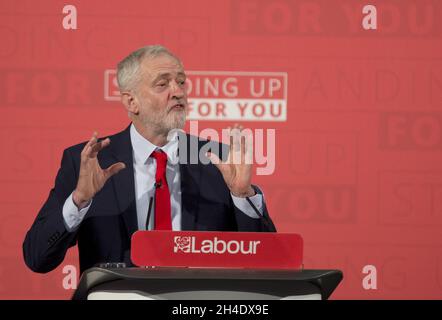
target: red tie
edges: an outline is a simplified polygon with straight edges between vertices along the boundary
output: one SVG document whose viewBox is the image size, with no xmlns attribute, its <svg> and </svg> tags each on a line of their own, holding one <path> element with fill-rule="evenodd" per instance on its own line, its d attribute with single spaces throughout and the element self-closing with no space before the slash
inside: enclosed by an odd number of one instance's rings
<svg viewBox="0 0 442 320">
<path fill-rule="evenodd" d="M 150 155 L 156 159 L 157 166 L 155 180 L 155 219 L 154 230 L 172 230 L 171 217 L 171 211 L 170 194 L 166 178 L 167 154 L 162 151 L 155 151 Z"/>
</svg>

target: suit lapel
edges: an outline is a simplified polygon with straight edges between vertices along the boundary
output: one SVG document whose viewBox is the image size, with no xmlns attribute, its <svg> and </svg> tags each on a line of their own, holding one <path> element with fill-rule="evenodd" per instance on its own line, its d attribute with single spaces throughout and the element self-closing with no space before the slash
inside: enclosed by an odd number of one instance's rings
<svg viewBox="0 0 442 320">
<path fill-rule="evenodd" d="M 198 165 L 189 165 L 181 164 L 180 167 L 181 178 L 182 202 L 181 210 L 182 216 L 182 230 L 195 230 L 196 221 L 197 219 L 199 199 L 200 195 L 199 184 L 200 171 Z"/>
<path fill-rule="evenodd" d="M 137 222 L 137 216 L 135 198 L 135 191 L 134 178 L 133 161 L 132 148 L 130 136 L 130 126 L 122 132 L 111 137 L 110 149 L 117 163 L 120 161 L 125 163 L 126 167 L 112 178 L 119 208 L 126 227 L 129 238 L 131 237 L 134 232 L 138 229 Z"/>
<path fill-rule="evenodd" d="M 191 156 L 190 151 L 194 150 L 190 148 L 192 138 L 198 140 L 196 137 L 188 135 L 179 135 L 180 139 L 179 148 L 178 150 L 180 154 L 180 166 L 181 188 L 182 193 L 181 196 L 181 212 L 182 216 L 181 225 L 182 230 L 196 230 L 196 223 L 197 219 L 200 195 L 200 184 L 201 168 L 199 164 L 191 164 L 190 160 Z M 186 162 L 182 164 L 182 157 L 186 158 Z M 182 149 L 186 147 L 186 151 Z M 196 141 L 197 145 L 198 147 L 198 141 Z"/>
</svg>

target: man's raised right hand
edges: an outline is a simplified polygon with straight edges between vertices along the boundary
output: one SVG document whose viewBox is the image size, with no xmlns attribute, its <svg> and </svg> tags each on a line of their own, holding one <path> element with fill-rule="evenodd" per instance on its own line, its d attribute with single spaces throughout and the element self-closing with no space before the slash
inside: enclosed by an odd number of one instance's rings
<svg viewBox="0 0 442 320">
<path fill-rule="evenodd" d="M 98 152 L 110 144 L 110 139 L 107 138 L 99 142 L 97 136 L 99 135 L 95 131 L 92 137 L 82 150 L 79 176 L 76 188 L 73 193 L 72 197 L 75 204 L 79 209 L 86 207 L 91 199 L 95 196 L 95 194 L 101 190 L 108 179 L 115 174 L 125 168 L 125 164 L 121 161 L 110 166 L 106 169 L 101 168 L 97 158 Z"/>
</svg>

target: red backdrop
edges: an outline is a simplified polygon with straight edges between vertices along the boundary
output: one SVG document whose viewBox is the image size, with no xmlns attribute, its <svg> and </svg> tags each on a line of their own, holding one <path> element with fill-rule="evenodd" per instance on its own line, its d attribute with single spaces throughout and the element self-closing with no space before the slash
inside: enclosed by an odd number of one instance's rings
<svg viewBox="0 0 442 320">
<path fill-rule="evenodd" d="M 333 295 L 334 299 L 442 298 L 442 112 L 442 25 L 441 2 L 436 0 L 407 1 L 403 0 L 369 1 L 377 7 L 377 30 L 364 30 L 362 8 L 367 2 L 358 0 L 192 1 L 9 1 L 0 2 L 0 85 L 1 127 L 0 144 L 2 173 L 0 179 L 0 298 L 21 299 L 69 298 L 73 291 L 63 287 L 63 266 L 78 266 L 76 249 L 72 249 L 61 266 L 49 274 L 35 274 L 25 267 L 22 256 L 23 239 L 52 186 L 64 148 L 87 139 L 95 129 L 103 136 L 121 130 L 129 123 L 121 103 L 112 99 L 115 89 L 112 72 L 119 60 L 135 49 L 148 44 L 164 44 L 183 60 L 186 70 L 204 74 L 216 71 L 231 72 L 261 79 L 259 72 L 272 72 L 285 81 L 278 97 L 283 99 L 285 114 L 279 117 L 260 117 L 262 109 L 242 118 L 200 118 L 199 127 L 221 129 L 237 121 L 250 128 L 276 129 L 276 168 L 272 175 L 254 177 L 254 182 L 262 187 L 270 212 L 279 231 L 300 233 L 305 240 L 305 268 L 336 268 L 344 271 L 344 279 Z M 64 30 L 62 9 L 69 3 L 77 8 L 77 30 Z M 377 269 L 377 289 L 366 290 L 363 285 L 363 267 L 371 264 Z M 234 98 L 249 98 L 240 94 Z"/>
</svg>

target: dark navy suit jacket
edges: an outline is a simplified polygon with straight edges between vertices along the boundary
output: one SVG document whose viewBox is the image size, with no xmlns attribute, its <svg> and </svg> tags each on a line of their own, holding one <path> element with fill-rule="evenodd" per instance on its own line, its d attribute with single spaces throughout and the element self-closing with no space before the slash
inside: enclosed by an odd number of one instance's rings
<svg viewBox="0 0 442 320">
<path fill-rule="evenodd" d="M 24 258 L 28 267 L 36 272 L 48 272 L 56 268 L 63 260 L 68 249 L 78 243 L 81 273 L 98 263 L 109 262 L 124 262 L 131 267 L 130 254 L 131 235 L 138 229 L 135 196 L 133 160 L 129 126 L 127 129 L 110 137 L 112 143 L 98 154 L 99 163 L 104 169 L 118 161 L 126 163 L 126 168 L 108 180 L 101 191 L 96 194 L 86 215 L 78 228 L 71 233 L 66 230 L 62 213 L 64 202 L 76 187 L 80 164 L 80 155 L 85 143 L 73 146 L 64 151 L 60 168 L 56 177 L 55 184 L 24 240 L 23 247 Z M 180 164 L 182 199 L 182 230 L 219 231 L 272 232 L 276 231 L 264 205 L 264 219 L 251 218 L 234 206 L 229 190 L 219 170 L 212 164 L 199 164 Z M 188 146 L 197 139 L 198 149 L 207 148 L 215 152 L 221 145 L 216 142 L 201 140 L 196 137 L 187 135 Z M 218 155 L 225 158 L 225 152 Z M 189 160 L 192 153 L 187 152 Z"/>
</svg>

